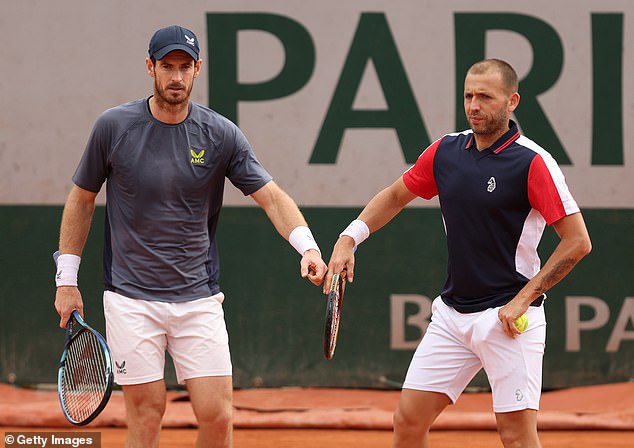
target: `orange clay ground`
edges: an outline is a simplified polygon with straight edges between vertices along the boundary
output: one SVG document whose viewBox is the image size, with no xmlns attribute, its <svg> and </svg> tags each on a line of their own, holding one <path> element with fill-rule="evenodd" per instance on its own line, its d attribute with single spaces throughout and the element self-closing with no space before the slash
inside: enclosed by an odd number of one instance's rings
<svg viewBox="0 0 634 448">
<path fill-rule="evenodd" d="M 372 448 L 390 446 L 392 414 L 398 401 L 399 391 L 344 389 L 285 388 L 236 390 L 234 396 L 235 448 L 267 447 L 296 447 L 307 448 L 327 446 Z M 621 383 L 568 389 L 543 393 L 538 421 L 543 446 L 584 448 L 588 447 L 634 447 L 634 383 Z M 122 446 L 125 430 L 125 414 L 121 392 L 115 391 L 106 410 L 88 427 L 74 428 L 66 422 L 60 410 L 56 391 L 23 389 L 0 383 L 0 427 L 5 431 L 36 431 L 53 430 L 98 431 L 102 433 L 102 447 Z M 447 408 L 434 425 L 431 436 L 432 446 L 449 447 L 501 447 L 495 431 L 495 419 L 491 409 L 490 393 L 464 393 L 456 404 Z M 193 446 L 195 438 L 195 419 L 185 392 L 168 392 L 168 402 L 161 439 L 161 447 Z"/>
</svg>

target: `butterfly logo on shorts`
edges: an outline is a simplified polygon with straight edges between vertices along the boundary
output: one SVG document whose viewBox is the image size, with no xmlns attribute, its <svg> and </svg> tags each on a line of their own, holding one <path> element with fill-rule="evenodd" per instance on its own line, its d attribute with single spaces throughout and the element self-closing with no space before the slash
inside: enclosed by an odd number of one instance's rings
<svg viewBox="0 0 634 448">
<path fill-rule="evenodd" d="M 116 360 L 115 362 L 117 369 L 117 373 L 122 374 L 126 374 L 127 372 L 125 368 L 126 362 L 127 361 L 123 361 L 120 365 Z"/>
</svg>

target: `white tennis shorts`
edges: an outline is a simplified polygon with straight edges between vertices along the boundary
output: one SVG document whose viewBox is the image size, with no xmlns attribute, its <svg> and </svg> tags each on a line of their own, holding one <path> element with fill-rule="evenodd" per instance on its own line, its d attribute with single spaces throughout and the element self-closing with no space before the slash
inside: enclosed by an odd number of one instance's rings
<svg viewBox="0 0 634 448">
<path fill-rule="evenodd" d="M 498 413 L 529 409 L 539 409 L 542 380 L 542 364 L 545 345 L 546 323 L 543 305 L 536 307 L 531 306 L 526 313 L 529 321 L 528 328 L 519 336 L 512 338 L 505 334 L 498 316 L 498 307 L 475 313 L 462 314 L 445 304 L 439 296 L 433 301 L 431 322 L 413 357 L 403 385 L 403 389 L 410 389 L 445 393 L 454 403 L 480 369 L 484 368 L 491 385 L 494 411 Z"/>
<path fill-rule="evenodd" d="M 173 360 L 178 381 L 181 385 L 188 379 L 209 376 L 232 376 L 232 370 L 227 333 L 222 305 L 224 294 L 220 293 L 210 297 L 185 302 L 171 303 L 132 299 L 110 291 L 105 291 L 103 296 L 106 325 L 107 342 L 113 354 L 115 382 L 120 385 L 140 384 L 164 379 L 165 351 L 169 352 Z"/>
</svg>

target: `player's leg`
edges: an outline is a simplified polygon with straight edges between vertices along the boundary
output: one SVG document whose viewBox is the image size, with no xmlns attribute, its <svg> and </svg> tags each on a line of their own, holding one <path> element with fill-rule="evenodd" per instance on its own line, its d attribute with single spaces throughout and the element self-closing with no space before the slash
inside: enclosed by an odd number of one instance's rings
<svg viewBox="0 0 634 448">
<path fill-rule="evenodd" d="M 541 395 L 542 365 L 546 333 L 546 325 L 543 307 L 529 307 L 527 314 L 529 323 L 527 329 L 519 336 L 512 338 L 505 334 L 497 316 L 497 309 L 490 309 L 483 318 L 473 339 L 474 346 L 479 346 L 478 350 L 480 355 L 492 389 L 493 405 L 496 416 L 500 437 L 505 447 L 540 447 L 537 429 L 537 412 Z"/>
<path fill-rule="evenodd" d="M 445 407 L 456 400 L 481 367 L 480 359 L 464 345 L 465 333 L 470 328 L 469 321 L 474 319 L 473 315 L 462 315 L 446 305 L 441 299 L 437 298 L 432 305 L 432 319 L 412 359 L 404 382 L 399 405 L 394 417 L 394 430 L 393 447 L 428 447 L 428 433 L 432 424 Z"/>
<path fill-rule="evenodd" d="M 122 386 L 126 411 L 127 431 L 125 445 L 126 448 L 147 448 L 158 447 L 159 443 L 159 437 L 162 418 L 165 412 L 166 400 L 165 382 L 162 380 L 149 383 L 134 385 L 126 385 Z"/>
<path fill-rule="evenodd" d="M 438 416 L 452 401 L 446 394 L 434 392 L 407 389 L 403 389 L 401 393 L 399 403 L 396 411 L 394 415 L 394 428 L 393 447 L 428 447 L 428 440 L 429 430 L 432 424 Z"/>
<path fill-rule="evenodd" d="M 178 381 L 187 385 L 191 401 L 199 426 L 198 447 L 230 447 L 232 442 L 232 369 L 226 328 L 222 306 L 224 295 L 220 293 L 215 296 L 183 303 L 173 304 L 168 335 L 168 350 L 174 361 Z"/>
<path fill-rule="evenodd" d="M 540 448 L 541 446 L 538 435 L 537 426 L 537 411 L 533 409 L 525 409 L 520 411 L 500 413 L 496 413 L 496 418 L 498 431 L 501 440 L 505 448 Z"/>
<path fill-rule="evenodd" d="M 224 448 L 232 446 L 232 411 L 232 378 L 225 376 L 189 378 L 186 382 L 194 412 L 198 423 L 199 431 L 196 447 L 213 447 Z"/>
<path fill-rule="evenodd" d="M 131 299 L 107 290 L 104 294 L 104 310 L 106 322 L 107 339 L 113 355 L 115 382 L 123 387 L 128 429 L 126 443 L 127 448 L 146 447 L 157 447 L 162 418 L 165 411 L 166 387 L 163 379 L 166 342 L 165 330 L 161 318 L 168 303 Z"/>
</svg>

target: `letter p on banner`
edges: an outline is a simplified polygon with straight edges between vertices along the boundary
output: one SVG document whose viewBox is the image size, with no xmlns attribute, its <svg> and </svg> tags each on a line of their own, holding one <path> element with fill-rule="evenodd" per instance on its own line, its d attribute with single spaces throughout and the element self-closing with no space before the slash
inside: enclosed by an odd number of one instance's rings
<svg viewBox="0 0 634 448">
<path fill-rule="evenodd" d="M 310 35 L 304 26 L 289 17 L 267 13 L 207 13 L 209 68 L 209 105 L 215 110 L 237 124 L 238 120 L 238 102 L 243 101 L 262 101 L 288 96 L 302 88 L 309 80 L 313 72 L 315 61 L 315 47 Z M 238 32 L 247 30 L 268 32 L 278 38 L 284 49 L 285 57 L 284 63 L 277 75 L 271 79 L 256 83 L 240 83 L 238 69 Z"/>
</svg>

